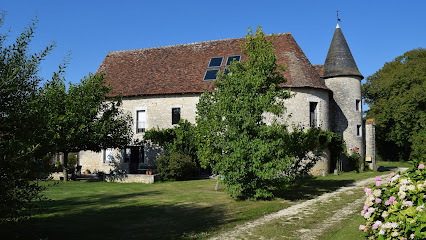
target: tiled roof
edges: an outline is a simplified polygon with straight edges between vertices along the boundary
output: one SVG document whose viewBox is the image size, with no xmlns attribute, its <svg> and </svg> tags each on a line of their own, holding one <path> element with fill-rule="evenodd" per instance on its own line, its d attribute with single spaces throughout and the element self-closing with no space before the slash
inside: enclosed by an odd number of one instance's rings
<svg viewBox="0 0 426 240">
<path fill-rule="evenodd" d="M 113 89 L 112 95 L 132 96 L 168 94 L 201 93 L 207 89 L 214 90 L 213 82 L 202 81 L 210 58 L 224 56 L 224 63 L 227 56 L 236 55 L 241 55 L 241 51 L 239 47 L 246 38 L 238 38 L 236 39 L 228 39 L 152 48 L 109 52 L 98 69 L 97 73 L 106 73 L 106 83 L 111 85 Z M 289 87 L 307 87 L 324 89 L 328 89 L 323 81 L 298 45 L 290 33 L 275 35 L 274 45 L 278 60 L 278 64 L 283 65 L 288 65 L 288 69 L 283 73 L 287 80 L 284 86 Z M 242 56 L 242 62 L 246 58 Z"/>
<path fill-rule="evenodd" d="M 316 71 L 321 78 L 324 76 L 324 65 L 316 65 L 314 64 L 313 66 Z"/>
<path fill-rule="evenodd" d="M 356 76 L 364 78 L 358 69 L 349 47 L 340 27 L 337 24 L 330 46 L 324 65 L 324 73 L 323 77 L 327 78 L 339 76 Z"/>
</svg>

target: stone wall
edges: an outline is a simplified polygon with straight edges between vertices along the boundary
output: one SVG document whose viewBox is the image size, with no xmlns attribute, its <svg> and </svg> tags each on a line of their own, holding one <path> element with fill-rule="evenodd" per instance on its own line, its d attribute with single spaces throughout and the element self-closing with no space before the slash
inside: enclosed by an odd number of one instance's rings
<svg viewBox="0 0 426 240">
<path fill-rule="evenodd" d="M 140 183 L 151 184 L 155 182 L 155 181 L 159 181 L 159 175 L 157 174 L 153 175 L 139 174 L 124 174 L 122 175 L 117 176 L 111 175 L 105 175 L 104 180 L 107 182 L 112 182 L 131 183 Z"/>
<path fill-rule="evenodd" d="M 305 88 L 292 88 L 293 97 L 284 101 L 286 109 L 285 115 L 276 121 L 279 123 L 287 124 L 290 127 L 294 126 L 297 127 L 302 127 L 306 129 L 310 127 L 310 102 L 317 102 L 317 120 L 318 126 L 325 130 L 329 130 L 329 92 L 323 89 Z M 271 114 L 264 114 L 266 124 L 271 123 L 274 118 Z"/>
<path fill-rule="evenodd" d="M 146 129 L 157 128 L 172 128 L 172 108 L 178 107 L 181 108 L 181 118 L 189 121 L 195 124 L 196 110 L 196 105 L 199 100 L 199 95 L 194 94 L 188 95 L 175 95 L 153 96 L 124 98 L 122 106 L 125 112 L 130 113 L 135 120 L 136 118 L 136 111 L 142 109 L 146 111 Z M 286 112 L 287 117 L 278 118 L 278 122 L 285 123 L 290 126 L 309 128 L 310 120 L 310 102 L 317 102 L 317 118 L 318 126 L 325 130 L 330 129 L 329 112 L 329 91 L 321 89 L 307 88 L 295 88 L 291 91 L 296 94 L 292 98 L 285 100 Z M 79 153 L 80 164 L 82 167 L 82 171 L 88 169 L 93 172 L 100 171 L 108 173 L 118 168 L 123 169 L 129 172 L 129 167 L 128 163 L 123 163 L 122 151 L 117 149 L 113 152 L 114 160 L 111 164 L 104 162 L 103 152 L 98 153 L 89 151 L 83 151 Z M 162 149 L 157 146 L 147 143 L 144 148 L 144 164 L 152 164 L 155 159 L 162 154 Z M 329 173 L 329 154 L 325 153 L 323 159 L 314 167 L 313 172 L 320 175 L 324 171 Z M 136 139 L 142 140 L 145 133 L 136 133 L 136 123 L 134 123 L 133 131 Z M 265 113 L 265 121 L 270 124 L 274 116 Z"/>
<path fill-rule="evenodd" d="M 172 122 L 172 108 L 181 107 L 181 118 L 189 121 L 195 124 L 196 106 L 199 100 L 199 95 L 189 94 L 184 95 L 172 95 L 150 96 L 124 98 L 122 106 L 124 111 L 130 114 L 134 120 L 133 126 L 134 135 L 135 139 L 142 140 L 145 133 L 136 133 L 136 110 L 146 110 L 146 129 L 156 128 L 160 128 L 160 129 L 173 127 Z M 112 162 L 105 162 L 104 160 L 103 151 L 98 153 L 90 151 L 81 151 L 79 155 L 80 163 L 82 166 L 82 171 L 88 169 L 93 172 L 100 171 L 107 173 L 116 169 L 122 169 L 129 173 L 129 164 L 123 162 L 123 152 L 116 148 L 113 153 L 114 158 Z M 144 159 L 143 164 L 149 165 L 153 165 L 156 158 L 162 155 L 162 149 L 158 146 L 147 143 L 144 147 Z"/>
<path fill-rule="evenodd" d="M 317 126 L 324 130 L 330 130 L 329 103 L 330 95 L 329 90 L 309 88 L 292 88 L 293 97 L 285 100 L 286 113 L 283 118 L 277 119 L 277 123 L 287 124 L 290 131 L 292 127 L 300 127 L 306 129 L 310 128 L 310 102 L 317 102 Z M 315 166 L 311 169 L 310 174 L 315 175 L 322 175 L 330 172 L 330 155 L 329 151 L 325 151 L 321 157 L 321 160 L 317 162 Z M 274 118 L 274 116 L 270 114 L 264 114 L 266 123 L 271 123 Z"/>
<path fill-rule="evenodd" d="M 365 152 L 364 145 L 363 131 L 361 95 L 361 78 L 356 76 L 345 76 L 343 77 L 334 77 L 325 79 L 326 86 L 333 91 L 333 98 L 330 102 L 330 115 L 333 119 L 331 126 L 331 130 L 341 135 L 345 141 L 348 152 L 358 146 L 360 155 L 363 156 Z M 347 158 L 342 154 L 341 158 L 342 160 L 343 166 L 341 166 L 344 170 L 348 168 Z"/>
<path fill-rule="evenodd" d="M 366 153 L 365 157 L 366 163 L 371 170 L 376 170 L 377 168 L 376 164 L 375 137 L 375 120 L 373 119 L 367 119 L 365 125 L 365 134 L 366 132 L 365 139 L 366 145 L 365 150 L 366 148 Z"/>
</svg>

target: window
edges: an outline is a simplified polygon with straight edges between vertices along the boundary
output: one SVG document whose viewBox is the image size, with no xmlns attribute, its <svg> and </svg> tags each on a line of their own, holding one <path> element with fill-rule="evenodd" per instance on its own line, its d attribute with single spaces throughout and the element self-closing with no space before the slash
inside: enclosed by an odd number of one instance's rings
<svg viewBox="0 0 426 240">
<path fill-rule="evenodd" d="M 131 153 L 131 148 L 125 148 L 123 151 L 122 157 L 123 155 L 123 161 L 124 163 L 128 163 L 130 161 Z"/>
<path fill-rule="evenodd" d="M 356 111 L 361 111 L 361 100 L 357 99 L 356 102 Z"/>
<path fill-rule="evenodd" d="M 204 76 L 203 81 L 211 81 L 217 79 L 217 74 L 221 69 L 222 64 L 223 62 L 223 58 L 225 57 L 215 57 L 211 58 Z M 232 61 L 240 61 L 241 57 L 240 55 L 232 55 L 227 57 L 226 66 L 228 66 L 230 65 Z M 225 68 L 225 74 L 228 74 L 228 71 L 226 67 Z"/>
<path fill-rule="evenodd" d="M 178 124 L 181 118 L 181 109 L 179 108 L 172 108 L 172 125 Z"/>
<path fill-rule="evenodd" d="M 212 70 L 207 70 L 206 72 L 203 80 L 205 81 L 209 81 L 214 80 L 217 78 L 217 75 L 216 75 L 219 71 L 219 69 L 216 69 Z"/>
<path fill-rule="evenodd" d="M 310 115 L 309 113 L 310 119 L 310 127 L 317 127 L 317 107 L 318 103 L 316 102 L 310 102 Z"/>
<path fill-rule="evenodd" d="M 224 57 L 214 57 L 210 59 L 210 64 L 209 62 L 208 68 L 217 67 L 219 67 L 220 68 L 222 64 L 223 58 Z"/>
<path fill-rule="evenodd" d="M 356 135 L 358 136 L 362 136 L 362 129 L 361 125 L 357 125 Z"/>
<path fill-rule="evenodd" d="M 238 61 L 239 63 L 241 56 L 239 55 L 236 55 L 232 56 L 228 56 L 226 64 L 226 66 L 230 65 L 232 61 Z"/>
<path fill-rule="evenodd" d="M 223 59 L 223 57 L 215 57 L 211 58 L 207 68 L 206 72 L 204 76 L 203 81 L 211 81 L 216 79 L 217 77 L 217 73 L 219 72 L 222 65 Z"/>
<path fill-rule="evenodd" d="M 114 159 L 113 154 L 113 150 L 115 149 L 111 148 L 106 148 L 108 149 L 103 150 L 103 163 L 109 163 L 107 164 L 113 163 Z"/>
<path fill-rule="evenodd" d="M 138 110 L 136 115 L 137 119 L 136 133 L 140 133 L 145 132 L 146 124 L 146 111 L 144 110 Z"/>
</svg>

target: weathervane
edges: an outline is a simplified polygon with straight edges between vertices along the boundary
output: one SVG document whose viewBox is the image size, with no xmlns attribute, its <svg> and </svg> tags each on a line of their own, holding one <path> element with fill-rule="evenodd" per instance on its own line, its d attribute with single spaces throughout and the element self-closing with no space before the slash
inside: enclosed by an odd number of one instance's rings
<svg viewBox="0 0 426 240">
<path fill-rule="evenodd" d="M 341 22 L 341 20 L 338 15 L 338 10 L 337 12 L 337 22 Z"/>
</svg>

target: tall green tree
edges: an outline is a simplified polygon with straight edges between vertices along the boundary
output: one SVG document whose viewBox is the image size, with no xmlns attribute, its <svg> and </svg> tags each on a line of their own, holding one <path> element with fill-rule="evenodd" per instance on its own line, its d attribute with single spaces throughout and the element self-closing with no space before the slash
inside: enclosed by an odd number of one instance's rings
<svg viewBox="0 0 426 240">
<path fill-rule="evenodd" d="M 424 145 L 426 132 L 426 49 L 422 48 L 418 48 L 407 52 L 402 55 L 397 57 L 392 61 L 387 63 L 375 73 L 367 78 L 367 82 L 363 85 L 362 89 L 363 97 L 370 108 L 366 113 L 367 118 L 375 118 L 376 122 L 376 134 L 377 150 L 380 156 L 386 160 L 406 160 L 410 158 L 414 158 L 426 160 L 425 149 Z"/>
<path fill-rule="evenodd" d="M 242 51 L 247 60 L 240 62 L 233 62 L 229 67 L 227 72 L 222 72 L 215 83 L 217 87 L 214 93 L 205 92 L 201 97 L 197 109 L 198 152 L 198 156 L 203 166 L 211 165 L 214 172 L 222 175 L 228 191 L 232 196 L 247 198 L 268 198 L 273 196 L 272 192 L 274 188 L 286 182 L 294 180 L 297 175 L 305 173 L 314 165 L 320 154 L 318 150 L 320 129 L 311 129 L 305 132 L 299 129 L 295 129 L 291 133 L 287 131 L 287 126 L 274 123 L 267 125 L 264 120 L 264 113 L 268 112 L 279 118 L 284 112 L 285 108 L 283 100 L 291 97 L 290 91 L 278 86 L 286 81 L 281 72 L 285 69 L 276 63 L 277 59 L 273 45 L 273 37 L 266 37 L 260 26 L 254 34 L 250 31 L 247 35 L 245 43 L 241 47 Z M 308 152 L 314 153 L 308 156 Z"/>
<path fill-rule="evenodd" d="M 43 177 L 43 154 L 40 154 L 41 145 L 37 140 L 40 128 L 43 124 L 43 119 L 37 108 L 38 87 L 41 80 L 38 76 L 39 67 L 41 62 L 52 49 L 53 44 L 48 45 L 45 49 L 31 54 L 29 46 L 34 35 L 35 26 L 37 21 L 33 20 L 21 34 L 12 42 L 8 44 L 7 34 L 0 34 L 0 221 L 6 221 L 19 218 L 28 214 L 28 210 L 33 200 L 41 198 L 41 187 L 36 180 Z M 2 12 L 0 18 L 0 28 L 3 23 L 5 12 Z"/>
<path fill-rule="evenodd" d="M 90 150 L 98 152 L 107 148 L 123 148 L 131 142 L 133 134 L 132 129 L 132 119 L 130 115 L 124 113 L 121 107 L 121 98 L 110 99 L 106 97 L 112 88 L 105 85 L 104 79 L 104 75 L 90 75 L 81 80 L 80 84 L 74 84 L 70 83 L 67 90 L 65 80 L 61 75 L 63 67 L 59 72 L 55 74 L 51 81 L 47 82 L 42 89 L 40 96 L 40 101 L 45 121 L 42 140 L 50 151 L 64 153 L 64 180 L 67 181 L 68 175 L 67 163 L 68 153 L 84 150 Z"/>
</svg>

